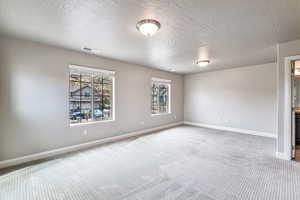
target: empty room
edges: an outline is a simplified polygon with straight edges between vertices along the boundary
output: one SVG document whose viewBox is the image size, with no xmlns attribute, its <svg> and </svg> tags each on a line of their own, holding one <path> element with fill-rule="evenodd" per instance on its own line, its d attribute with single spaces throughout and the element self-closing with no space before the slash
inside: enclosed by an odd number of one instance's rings
<svg viewBox="0 0 300 200">
<path fill-rule="evenodd" d="M 0 0 L 0 200 L 186 200 L 300 200 L 300 0 L 255 0 L 249 1 L 229 0 L 27 0 Z"/>
</svg>

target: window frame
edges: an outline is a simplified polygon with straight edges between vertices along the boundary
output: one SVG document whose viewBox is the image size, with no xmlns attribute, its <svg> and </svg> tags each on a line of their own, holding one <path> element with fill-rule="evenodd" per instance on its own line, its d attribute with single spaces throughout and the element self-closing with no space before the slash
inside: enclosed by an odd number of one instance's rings
<svg viewBox="0 0 300 200">
<path fill-rule="evenodd" d="M 157 116 L 168 115 L 172 114 L 171 96 L 172 92 L 171 93 L 172 87 L 172 80 L 157 78 L 153 77 L 152 79 L 151 77 L 150 87 L 151 85 L 150 94 L 150 112 L 152 117 Z M 153 101 L 152 96 L 153 98 L 152 91 L 153 83 L 158 83 L 169 86 L 168 87 L 168 101 L 167 106 L 168 104 L 168 110 L 167 112 L 153 113 L 152 114 L 153 109 L 152 111 L 153 104 L 152 103 Z"/>
<path fill-rule="evenodd" d="M 104 69 L 100 69 L 95 67 L 85 66 L 73 64 L 69 64 L 68 67 L 68 75 L 67 73 L 68 80 L 68 84 L 67 107 L 67 116 L 68 123 L 70 127 L 75 126 L 87 125 L 99 123 L 106 123 L 115 121 L 115 71 L 112 71 Z M 107 74 L 111 77 L 112 81 L 112 90 L 111 95 L 112 93 L 111 111 L 111 115 L 112 115 L 110 119 L 102 120 L 94 120 L 87 122 L 71 123 L 70 118 L 70 92 L 70 75 L 72 70 L 84 71 L 92 73 L 92 72 L 99 73 Z M 93 113 L 94 107 L 93 108 L 94 101 L 93 103 L 94 96 L 93 87 L 93 83 L 91 83 L 92 85 L 91 106 L 92 104 L 92 119 L 94 119 Z"/>
</svg>

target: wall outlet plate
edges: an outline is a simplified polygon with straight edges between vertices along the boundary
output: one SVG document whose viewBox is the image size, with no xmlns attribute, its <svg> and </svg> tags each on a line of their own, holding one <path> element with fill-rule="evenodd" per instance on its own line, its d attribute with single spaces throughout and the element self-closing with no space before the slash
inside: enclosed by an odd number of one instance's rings
<svg viewBox="0 0 300 200">
<path fill-rule="evenodd" d="M 83 132 L 83 135 L 87 135 L 88 133 L 89 132 L 85 129 Z"/>
</svg>

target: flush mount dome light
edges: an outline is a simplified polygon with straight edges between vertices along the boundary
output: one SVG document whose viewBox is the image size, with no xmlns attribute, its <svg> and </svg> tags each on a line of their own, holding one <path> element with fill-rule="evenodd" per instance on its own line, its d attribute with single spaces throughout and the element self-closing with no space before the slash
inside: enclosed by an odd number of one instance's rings
<svg viewBox="0 0 300 200">
<path fill-rule="evenodd" d="M 201 67 L 205 67 L 211 62 L 208 60 L 199 60 L 195 62 L 197 63 L 196 64 Z"/>
<path fill-rule="evenodd" d="M 160 28 L 161 27 L 160 23 L 156 20 L 152 19 L 144 19 L 140 21 L 139 21 L 136 26 L 137 30 L 141 32 L 143 35 L 147 36 L 151 36 L 155 34 Z"/>
</svg>

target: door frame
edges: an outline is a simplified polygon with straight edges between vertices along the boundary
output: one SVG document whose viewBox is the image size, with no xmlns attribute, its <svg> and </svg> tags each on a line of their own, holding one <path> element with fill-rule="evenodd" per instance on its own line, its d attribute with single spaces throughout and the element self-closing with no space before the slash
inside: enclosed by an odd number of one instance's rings
<svg viewBox="0 0 300 200">
<path fill-rule="evenodd" d="M 292 128 L 292 84 L 291 86 L 292 80 L 292 73 L 291 75 L 292 69 L 292 62 L 296 60 L 300 60 L 300 55 L 295 56 L 285 57 L 284 62 L 284 148 L 285 156 L 286 154 L 288 160 L 290 160 L 293 158 L 292 147 L 292 139 L 293 135 Z"/>
</svg>

